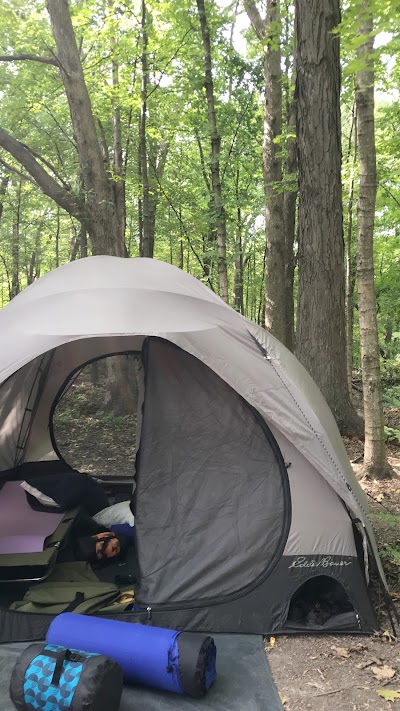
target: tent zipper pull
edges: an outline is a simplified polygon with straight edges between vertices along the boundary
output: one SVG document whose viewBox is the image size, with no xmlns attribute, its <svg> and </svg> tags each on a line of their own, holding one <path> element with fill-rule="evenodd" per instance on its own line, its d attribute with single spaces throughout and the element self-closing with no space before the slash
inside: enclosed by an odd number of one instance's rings
<svg viewBox="0 0 400 711">
<path fill-rule="evenodd" d="M 151 613 L 152 609 L 149 605 L 146 609 L 147 609 L 147 619 L 150 620 L 151 620 Z"/>
</svg>

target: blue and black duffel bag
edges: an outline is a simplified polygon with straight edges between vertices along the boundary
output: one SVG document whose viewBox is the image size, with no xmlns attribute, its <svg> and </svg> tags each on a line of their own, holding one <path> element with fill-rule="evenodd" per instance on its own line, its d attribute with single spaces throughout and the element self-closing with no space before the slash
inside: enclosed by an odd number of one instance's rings
<svg viewBox="0 0 400 711">
<path fill-rule="evenodd" d="M 10 685 L 10 697 L 18 711 L 82 711 L 118 711 L 123 687 L 123 674 L 119 664 L 105 656 L 67 649 L 56 645 L 37 643 L 29 646 L 20 656 L 13 670 Z"/>
</svg>

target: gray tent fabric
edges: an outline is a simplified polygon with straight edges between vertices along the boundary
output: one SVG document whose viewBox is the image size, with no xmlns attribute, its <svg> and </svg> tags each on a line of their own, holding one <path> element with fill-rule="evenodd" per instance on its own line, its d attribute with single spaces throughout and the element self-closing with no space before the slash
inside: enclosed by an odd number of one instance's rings
<svg viewBox="0 0 400 711">
<path fill-rule="evenodd" d="M 42 378 L 50 359 L 47 355 L 36 357 L 32 362 L 27 363 L 24 367 L 0 386 L 0 424 L 0 460 L 3 464 L 3 468 L 10 468 L 22 461 L 31 423 L 30 413 L 34 409 L 42 382 Z"/>
<path fill-rule="evenodd" d="M 174 266 L 153 259 L 95 256 L 69 263 L 41 277 L 0 311 L 2 346 L 0 353 L 0 474 L 19 464 L 58 459 L 57 448 L 50 438 L 52 407 L 70 374 L 91 359 L 127 351 L 141 352 L 146 339 L 157 338 L 192 359 L 190 368 L 182 367 L 182 373 L 167 373 L 176 386 L 170 393 L 166 384 L 159 413 L 153 405 L 150 419 L 161 434 L 161 411 L 168 427 L 178 413 L 187 440 L 185 457 L 188 463 L 187 481 L 183 475 L 181 455 L 180 474 L 172 481 L 173 451 L 149 438 L 151 426 L 145 415 L 157 383 L 157 368 L 153 369 L 154 383 L 148 380 L 143 396 L 143 418 L 139 458 L 139 479 L 136 507 L 141 575 L 140 598 L 165 603 L 173 598 L 205 600 L 211 591 L 225 595 L 245 581 L 261 579 L 279 549 L 285 508 L 275 461 L 250 416 L 244 419 L 242 407 L 253 408 L 261 422 L 272 433 L 288 470 L 292 520 L 278 570 L 287 570 L 286 596 L 293 595 L 294 585 L 324 569 L 350 590 L 356 579 L 365 589 L 370 558 L 367 543 L 385 586 L 386 582 L 368 514 L 368 502 L 354 475 L 334 418 L 315 383 L 294 356 L 265 330 L 238 314 L 202 283 Z M 168 558 L 166 542 L 162 547 L 168 571 L 174 552 L 187 546 L 197 566 L 190 568 L 187 553 L 179 551 L 182 568 L 168 577 L 156 563 L 154 550 L 163 536 L 157 515 L 171 548 Z M 229 426 L 248 439 L 243 448 L 255 481 L 241 479 L 235 467 L 241 456 L 232 457 L 236 441 Z M 254 591 L 247 597 L 247 620 L 242 603 L 233 603 L 243 625 L 242 631 L 262 631 L 256 618 L 251 619 L 250 600 Z M 207 461 L 188 430 L 191 416 L 212 455 Z M 222 515 L 212 522 L 206 512 L 212 503 L 213 486 Z M 179 386 L 181 376 L 195 396 L 186 404 Z M 204 546 L 204 563 L 200 566 L 195 541 L 197 535 Z M 363 619 L 369 618 L 368 630 L 374 627 L 373 616 L 362 601 Z M 276 586 L 276 605 L 290 604 Z M 272 473 L 262 481 L 260 457 Z M 185 526 L 185 516 L 197 517 L 198 525 Z M 276 511 L 266 501 L 267 480 Z M 176 519 L 175 534 L 182 542 L 173 537 L 168 515 Z M 231 622 L 219 631 L 230 631 L 235 619 L 225 611 Z M 355 527 L 361 532 L 361 545 L 356 548 Z M 209 409 L 215 443 L 210 444 Z M 193 613 L 181 614 L 187 625 L 194 617 Z M 235 540 L 243 550 L 241 554 L 232 553 Z M 365 552 L 362 569 L 358 570 L 361 549 Z M 212 539 L 221 556 L 213 558 Z M 197 625 L 207 625 L 200 610 Z M 217 611 L 207 610 L 209 625 Z M 187 493 L 192 485 L 196 496 L 191 500 Z M 203 372 L 209 373 L 208 384 L 203 380 Z M 203 485 L 198 487 L 199 475 L 204 476 Z M 153 501 L 146 491 L 147 485 L 154 495 Z M 206 509 L 202 524 L 199 514 Z M 224 571 L 232 581 L 222 579 Z M 265 540 L 267 526 L 271 539 Z M 202 526 L 211 529 L 203 535 Z M 165 365 L 159 357 L 157 367 Z M 231 398 L 229 407 L 222 401 Z M 193 467 L 196 452 L 199 462 Z M 227 536 L 229 521 L 231 540 Z"/>
<path fill-rule="evenodd" d="M 214 599 L 235 593 L 269 572 L 281 555 L 287 538 L 290 521 L 290 497 L 286 469 L 279 448 L 243 399 L 203 363 L 165 341 L 149 339 L 144 354 L 146 393 L 136 477 L 137 483 L 135 517 L 137 543 L 142 583 L 137 595 L 139 603 Z"/>
<path fill-rule="evenodd" d="M 198 700 L 152 689 L 125 686 L 120 706 L 120 711 L 133 711 L 138 708 L 142 711 L 228 711 L 284 711 L 276 688 L 264 649 L 262 636 L 228 635 L 214 635 L 217 648 L 217 680 L 204 699 Z M 10 678 L 14 665 L 22 651 L 26 648 L 27 644 L 9 644 L 0 646 L 0 696 L 2 704 L 2 711 L 15 711 L 8 692 Z"/>
</svg>

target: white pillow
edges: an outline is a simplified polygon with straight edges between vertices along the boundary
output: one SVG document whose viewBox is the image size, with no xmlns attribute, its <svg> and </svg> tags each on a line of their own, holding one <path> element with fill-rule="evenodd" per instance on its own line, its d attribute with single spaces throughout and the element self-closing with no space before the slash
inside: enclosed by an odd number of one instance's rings
<svg viewBox="0 0 400 711">
<path fill-rule="evenodd" d="M 20 485 L 26 492 L 30 494 L 39 501 L 42 505 L 59 509 L 59 505 L 51 498 L 30 485 L 26 481 L 22 481 Z"/>
<path fill-rule="evenodd" d="M 119 524 L 128 524 L 133 527 L 134 525 L 134 517 L 131 511 L 129 501 L 124 501 L 105 508 L 92 517 L 98 523 L 110 527 Z"/>
</svg>

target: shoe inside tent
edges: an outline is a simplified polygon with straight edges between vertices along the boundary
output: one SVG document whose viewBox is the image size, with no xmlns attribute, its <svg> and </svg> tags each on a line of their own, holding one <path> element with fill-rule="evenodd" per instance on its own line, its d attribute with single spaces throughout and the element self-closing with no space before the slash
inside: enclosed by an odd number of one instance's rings
<svg viewBox="0 0 400 711">
<path fill-rule="evenodd" d="M 334 418 L 314 382 L 292 354 L 267 332 L 235 312 L 201 282 L 171 265 L 154 260 L 98 256 L 75 261 L 43 276 L 11 301 L 0 313 L 2 344 L 0 356 L 0 570 L 1 640 L 42 639 L 53 615 L 65 608 L 69 599 L 58 578 L 56 600 L 50 599 L 55 573 L 75 548 L 72 544 L 93 514 L 83 498 L 63 510 L 33 505 L 37 499 L 20 486 L 45 479 L 49 486 L 69 486 L 72 467 L 63 457 L 53 418 L 58 406 L 86 366 L 118 354 L 133 359 L 138 398 L 135 457 L 129 485 L 116 474 L 90 481 L 110 503 L 127 499 L 135 521 L 133 544 L 122 569 L 113 563 L 99 572 L 95 567 L 91 584 L 97 595 L 96 614 L 111 614 L 104 586 L 134 581 L 135 605 L 116 614 L 121 619 L 180 629 L 219 632 L 270 633 L 297 631 L 373 631 L 378 626 L 368 593 L 369 566 L 372 561 L 386 585 L 371 527 L 365 497 L 354 476 Z"/>
</svg>

